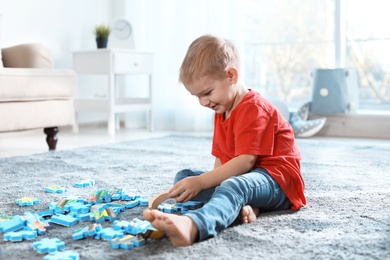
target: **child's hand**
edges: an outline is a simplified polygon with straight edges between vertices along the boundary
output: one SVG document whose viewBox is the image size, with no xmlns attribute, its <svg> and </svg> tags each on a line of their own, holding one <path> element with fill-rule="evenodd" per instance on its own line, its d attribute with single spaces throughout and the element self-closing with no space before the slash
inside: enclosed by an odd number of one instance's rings
<svg viewBox="0 0 390 260">
<path fill-rule="evenodd" d="M 200 176 L 196 176 L 194 177 L 188 177 L 180 181 L 173 186 L 170 190 L 169 195 L 171 198 L 175 198 L 177 202 L 185 202 L 192 199 L 193 198 L 200 193 L 203 189 L 203 184 L 202 184 Z"/>
</svg>

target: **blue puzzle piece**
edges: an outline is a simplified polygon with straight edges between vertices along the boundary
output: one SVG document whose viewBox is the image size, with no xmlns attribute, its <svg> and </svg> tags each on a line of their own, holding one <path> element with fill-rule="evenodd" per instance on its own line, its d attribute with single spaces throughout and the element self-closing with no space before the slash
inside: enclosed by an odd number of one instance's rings
<svg viewBox="0 0 390 260">
<path fill-rule="evenodd" d="M 18 215 L 16 216 L 15 216 L 11 219 L 0 222 L 0 232 L 10 232 L 22 229 L 24 228 L 26 223 L 26 219 L 25 218 Z"/>
<path fill-rule="evenodd" d="M 141 206 L 147 206 L 149 202 L 149 199 L 147 198 L 139 198 L 139 202 Z"/>
<path fill-rule="evenodd" d="M 124 203 L 124 206 L 129 209 L 133 208 L 139 205 L 140 203 L 138 199 L 136 200 L 135 200 Z"/>
<path fill-rule="evenodd" d="M 136 235 L 140 235 L 145 238 L 148 238 L 159 239 L 164 236 L 163 232 L 159 231 L 152 226 L 149 221 L 145 220 L 144 221 L 137 218 L 134 218 L 131 222 L 123 221 L 114 222 L 114 228 L 117 229 L 122 229 L 127 233 L 135 236 Z"/>
<path fill-rule="evenodd" d="M 141 197 L 138 195 L 128 194 L 124 194 L 121 199 L 127 201 L 131 201 L 139 199 Z"/>
<path fill-rule="evenodd" d="M 112 228 L 106 228 L 99 231 L 98 231 L 95 237 L 97 239 L 110 240 L 114 238 L 120 238 L 124 236 L 124 232 L 121 230 L 116 230 Z"/>
<path fill-rule="evenodd" d="M 45 191 L 49 193 L 63 193 L 67 191 L 66 187 L 61 186 L 57 185 L 51 185 L 53 186 L 49 186 L 45 187 Z"/>
<path fill-rule="evenodd" d="M 77 229 L 72 233 L 73 240 L 78 240 L 82 239 L 86 237 L 96 236 L 102 229 L 101 225 L 99 224 L 94 223 L 86 227 Z"/>
<path fill-rule="evenodd" d="M 16 203 L 20 206 L 30 206 L 34 205 L 39 204 L 39 200 L 34 198 L 26 197 L 22 197 L 24 198 L 20 198 L 16 200 Z"/>
<path fill-rule="evenodd" d="M 129 235 L 127 235 L 121 238 L 115 238 L 110 241 L 111 246 L 115 249 L 119 249 L 119 248 L 127 250 L 131 250 L 133 247 L 137 247 L 141 246 L 145 244 L 145 239 L 141 237 L 137 236 Z"/>
<path fill-rule="evenodd" d="M 81 213 L 73 215 L 72 216 L 76 218 L 80 221 L 89 221 L 90 219 L 90 214 L 89 212 L 87 213 Z"/>
<path fill-rule="evenodd" d="M 26 225 L 25 229 L 37 232 L 40 235 L 45 233 L 46 231 L 50 226 L 50 225 L 48 222 L 44 221 L 42 221 L 42 219 L 38 214 L 29 212 L 26 212 L 23 217 L 26 219 Z"/>
<path fill-rule="evenodd" d="M 164 203 L 160 204 L 157 208 L 158 210 L 169 213 L 175 213 L 181 210 L 182 209 L 178 207 L 177 204 L 171 204 Z"/>
<path fill-rule="evenodd" d="M 36 238 L 37 236 L 37 232 L 35 231 L 26 230 L 23 230 L 19 231 L 15 231 L 9 232 L 4 234 L 4 241 L 19 242 L 23 241 L 24 240 L 31 240 Z"/>
<path fill-rule="evenodd" d="M 45 219 L 50 218 L 54 215 L 54 210 L 50 209 L 49 210 L 38 212 L 38 214 L 41 218 Z"/>
<path fill-rule="evenodd" d="M 203 203 L 198 201 L 188 201 L 184 203 L 182 203 L 182 207 L 183 209 L 192 210 L 199 208 L 203 206 Z"/>
<path fill-rule="evenodd" d="M 73 213 L 88 213 L 90 211 L 91 205 L 92 204 L 84 204 L 80 202 L 78 202 L 71 204 L 69 207 L 70 212 Z"/>
<path fill-rule="evenodd" d="M 45 238 L 33 243 L 33 248 L 39 252 L 39 253 L 44 254 L 42 253 L 54 252 L 62 249 L 65 248 L 65 243 L 59 239 L 57 238 Z"/>
<path fill-rule="evenodd" d="M 109 208 L 107 204 L 96 204 L 98 205 L 94 205 L 91 209 L 90 218 L 91 221 L 102 222 L 106 221 L 104 220 L 113 221 L 117 219 L 117 216 L 112 208 Z M 95 208 L 95 206 L 99 206 L 102 205 L 102 207 Z"/>
<path fill-rule="evenodd" d="M 130 225 L 130 222 L 128 221 L 121 220 L 118 220 L 114 221 L 114 229 L 118 230 L 122 230 L 126 231 Z"/>
<path fill-rule="evenodd" d="M 52 216 L 52 218 L 50 220 L 51 223 L 53 223 L 64 226 L 69 227 L 74 225 L 78 223 L 78 219 L 73 217 L 70 215 L 54 215 L 56 216 Z"/>
<path fill-rule="evenodd" d="M 1 216 L 0 214 L 0 223 L 3 221 L 7 221 L 12 219 L 14 217 L 12 216 Z M 0 231 L 1 233 L 1 229 Z"/>
<path fill-rule="evenodd" d="M 81 188 L 84 187 L 89 187 L 94 185 L 95 183 L 95 181 L 90 179 L 85 179 L 87 180 L 81 180 L 75 183 L 75 187 Z"/>
<path fill-rule="evenodd" d="M 46 260 L 76 260 L 80 259 L 80 254 L 74 251 L 70 250 L 66 250 L 66 251 L 59 252 L 59 251 L 51 253 L 47 255 L 42 259 Z"/>
</svg>

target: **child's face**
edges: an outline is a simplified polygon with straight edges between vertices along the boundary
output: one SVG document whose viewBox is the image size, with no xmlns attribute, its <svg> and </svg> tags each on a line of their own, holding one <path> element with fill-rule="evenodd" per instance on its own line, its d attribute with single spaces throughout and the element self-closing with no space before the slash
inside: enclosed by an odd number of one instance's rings
<svg viewBox="0 0 390 260">
<path fill-rule="evenodd" d="M 198 98 L 201 105 L 209 108 L 220 114 L 230 111 L 233 105 L 236 92 L 235 88 L 233 86 L 235 82 L 229 75 L 227 71 L 226 77 L 222 79 L 216 79 L 212 77 L 204 77 L 194 83 L 187 85 L 186 88 L 190 93 Z"/>
</svg>

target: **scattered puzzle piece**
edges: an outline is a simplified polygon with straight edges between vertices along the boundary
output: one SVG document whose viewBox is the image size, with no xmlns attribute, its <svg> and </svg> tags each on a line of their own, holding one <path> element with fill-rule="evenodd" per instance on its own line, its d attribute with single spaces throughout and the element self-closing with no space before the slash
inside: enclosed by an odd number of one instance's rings
<svg viewBox="0 0 390 260">
<path fill-rule="evenodd" d="M 44 254 L 42 253 L 54 252 L 62 249 L 65 248 L 65 244 L 64 242 L 57 238 L 44 238 L 39 241 L 33 243 L 33 248 L 39 252 L 39 253 Z"/>
<path fill-rule="evenodd" d="M 53 186 L 49 186 L 45 187 L 45 191 L 51 193 L 63 193 L 67 191 L 66 187 L 61 186 L 57 185 L 51 185 Z"/>
<path fill-rule="evenodd" d="M 107 204 L 98 204 L 91 207 L 90 220 L 93 221 L 100 222 L 104 222 L 105 220 L 112 221 L 116 220 L 117 218 L 117 216 L 112 208 L 109 208 Z"/>
<path fill-rule="evenodd" d="M 131 222 L 125 221 L 115 221 L 114 224 L 114 229 L 120 230 L 124 230 L 127 233 L 133 235 L 142 235 L 142 237 L 147 238 L 159 239 L 164 236 L 163 232 L 159 231 L 152 226 L 149 221 L 145 220 L 144 221 L 137 218 L 134 218 Z"/>
<path fill-rule="evenodd" d="M 14 216 L 0 216 L 0 222 L 5 221 L 11 220 L 13 217 Z M 1 228 L 0 231 L 1 233 Z"/>
<path fill-rule="evenodd" d="M 40 216 L 38 214 L 29 212 L 27 212 L 24 215 L 25 220 L 26 218 L 26 227 L 25 229 L 37 232 L 40 235 L 45 233 L 46 231 L 50 226 L 50 225 L 48 222 L 44 221 L 42 221 Z"/>
<path fill-rule="evenodd" d="M 136 200 L 130 201 L 125 203 L 124 206 L 129 209 L 133 208 L 139 205 L 140 203 L 138 199 Z"/>
<path fill-rule="evenodd" d="M 15 231 L 9 232 L 4 234 L 4 241 L 19 242 L 23 241 L 24 240 L 31 240 L 36 238 L 37 236 L 37 232 L 35 231 L 26 230 L 23 230 L 19 231 Z"/>
<path fill-rule="evenodd" d="M 26 197 L 22 197 L 24 198 L 17 199 L 16 202 L 19 206 L 30 206 L 34 205 L 39 204 L 39 200 L 34 198 Z"/>
<path fill-rule="evenodd" d="M 67 251 L 58 252 L 60 251 L 53 252 L 47 255 L 42 259 L 46 260 L 76 260 L 80 259 L 80 254 L 74 251 L 70 250 L 65 250 Z"/>
<path fill-rule="evenodd" d="M 50 222 L 53 223 L 64 226 L 69 227 L 74 225 L 78 223 L 78 219 L 73 217 L 70 215 L 63 215 L 59 214 L 59 215 L 52 216 Z"/>
<path fill-rule="evenodd" d="M 110 240 L 114 238 L 120 238 L 124 236 L 124 232 L 121 230 L 116 230 L 112 228 L 105 228 L 99 231 L 98 231 L 95 237 L 95 238 L 100 239 L 106 240 Z"/>
<path fill-rule="evenodd" d="M 13 215 L 12 219 L 0 222 L 0 232 L 10 232 L 22 229 L 25 227 L 26 220 L 25 218 L 18 215 L 14 216 Z"/>
<path fill-rule="evenodd" d="M 102 229 L 101 225 L 99 224 L 94 223 L 86 227 L 77 229 L 72 233 L 73 240 L 78 240 L 82 239 L 86 237 L 96 236 L 98 232 L 100 232 Z"/>
<path fill-rule="evenodd" d="M 111 246 L 115 249 L 119 249 L 119 248 L 127 250 L 131 250 L 134 247 L 138 247 L 144 245 L 146 241 L 145 240 L 143 237 L 130 235 L 127 235 L 121 238 L 115 238 L 110 241 Z"/>
<path fill-rule="evenodd" d="M 90 179 L 85 179 L 87 180 L 81 180 L 77 182 L 76 181 L 75 187 L 81 188 L 84 187 L 89 187 L 94 185 L 95 183 L 95 181 Z"/>
</svg>

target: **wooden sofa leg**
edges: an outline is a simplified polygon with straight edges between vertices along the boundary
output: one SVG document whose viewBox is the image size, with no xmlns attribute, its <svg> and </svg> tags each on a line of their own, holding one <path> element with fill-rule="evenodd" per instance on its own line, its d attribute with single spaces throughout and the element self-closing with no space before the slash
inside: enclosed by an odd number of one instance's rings
<svg viewBox="0 0 390 260">
<path fill-rule="evenodd" d="M 44 132 L 47 136 L 46 139 L 47 145 L 48 143 L 49 149 L 50 151 L 54 151 L 56 148 L 57 143 L 58 139 L 57 134 L 59 130 L 58 131 L 58 127 L 50 127 L 48 128 L 44 128 Z"/>
</svg>

